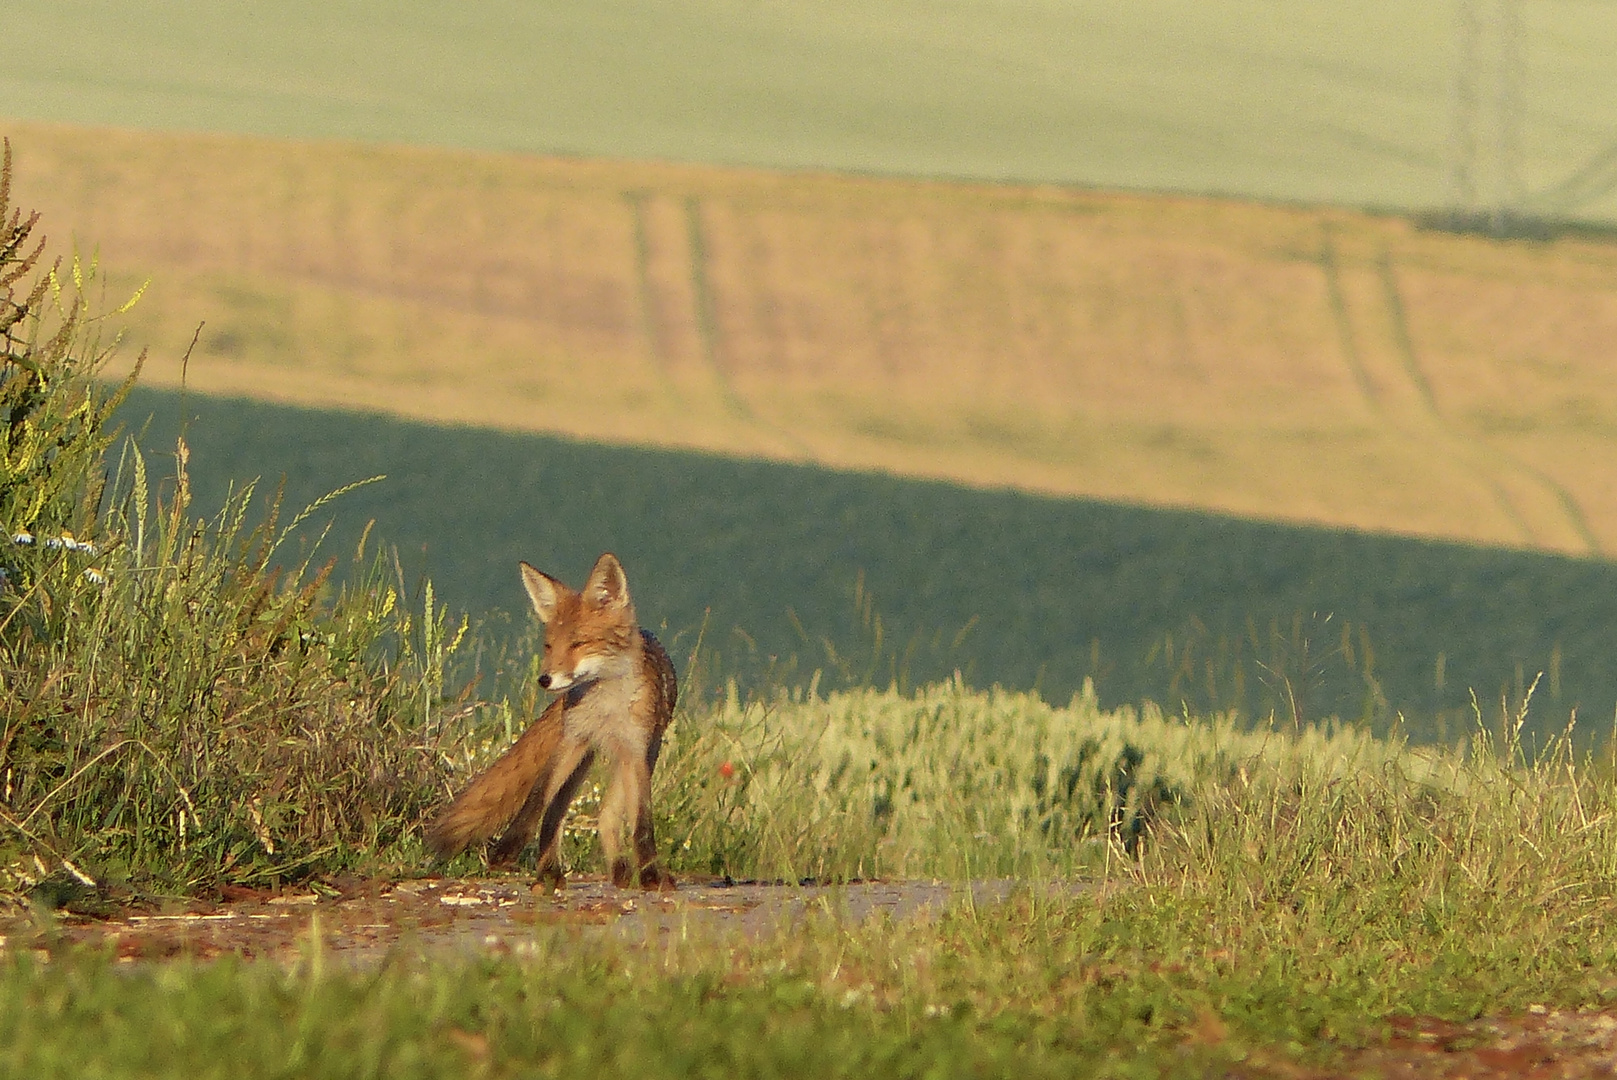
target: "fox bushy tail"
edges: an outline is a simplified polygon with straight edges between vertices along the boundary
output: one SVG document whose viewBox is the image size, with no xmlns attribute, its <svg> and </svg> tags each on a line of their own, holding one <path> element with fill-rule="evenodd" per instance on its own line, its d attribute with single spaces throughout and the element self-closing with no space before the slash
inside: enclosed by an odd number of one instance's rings
<svg viewBox="0 0 1617 1080">
<path fill-rule="evenodd" d="M 514 818 L 534 786 L 547 783 L 564 731 L 560 709 L 552 707 L 545 712 L 498 761 L 472 783 L 429 828 L 424 837 L 427 846 L 439 859 L 452 857 L 474 844 L 488 840 Z"/>
</svg>

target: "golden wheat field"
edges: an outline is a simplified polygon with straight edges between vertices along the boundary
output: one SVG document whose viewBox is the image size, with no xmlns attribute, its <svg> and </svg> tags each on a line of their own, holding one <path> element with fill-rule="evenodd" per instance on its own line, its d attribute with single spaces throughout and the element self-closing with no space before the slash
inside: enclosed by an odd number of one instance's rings
<svg viewBox="0 0 1617 1080">
<path fill-rule="evenodd" d="M 129 318 L 127 358 L 149 346 L 148 383 L 178 384 L 188 342 L 204 323 L 184 379 L 193 390 L 619 442 L 696 448 L 1070 494 L 1579 553 L 1617 550 L 1617 240 L 1584 233 L 1543 241 L 1497 241 L 1424 230 L 1400 217 L 1204 198 L 890 179 L 0 122 L 15 151 L 15 202 L 42 210 L 55 251 L 95 251 L 114 283 L 110 303 L 152 281 Z"/>
</svg>

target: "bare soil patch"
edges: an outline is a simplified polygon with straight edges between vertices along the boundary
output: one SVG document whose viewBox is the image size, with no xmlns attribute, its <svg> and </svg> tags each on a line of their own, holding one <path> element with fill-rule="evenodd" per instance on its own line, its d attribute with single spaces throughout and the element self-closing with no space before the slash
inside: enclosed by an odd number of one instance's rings
<svg viewBox="0 0 1617 1080">
<path fill-rule="evenodd" d="M 868 881 L 834 885 L 685 878 L 674 891 L 620 890 L 601 877 L 573 878 L 566 888 L 554 892 L 535 887 L 528 877 L 430 878 L 397 881 L 346 879 L 281 893 L 227 886 L 218 898 L 157 906 L 118 908 L 94 915 L 65 910 L 53 917 L 19 916 L 0 923 L 0 933 L 13 947 L 49 949 L 63 945 L 107 946 L 123 961 L 188 957 L 210 960 L 230 953 L 251 959 L 293 960 L 316 939 L 329 956 L 362 965 L 379 961 L 400 946 L 428 952 L 457 951 L 503 955 L 521 952 L 539 926 L 602 928 L 635 940 L 687 928 L 761 936 L 811 912 L 858 921 L 881 917 L 902 919 L 939 911 L 958 899 L 987 904 L 1005 898 L 1017 884 L 1009 881 L 974 882 L 970 886 L 918 881 Z"/>
<path fill-rule="evenodd" d="M 1329 1068 L 1302 1068 L 1256 1055 L 1229 1072 L 1230 1077 L 1300 1080 L 1520 1080 L 1589 1080 L 1617 1075 L 1617 1015 L 1609 1011 L 1571 1012 L 1536 1008 L 1526 1014 L 1486 1018 L 1462 1024 L 1429 1017 L 1393 1018 L 1387 1039 L 1361 1047 L 1344 1049 Z M 1212 1034 L 1222 1039 L 1222 1029 Z"/>
<path fill-rule="evenodd" d="M 1394 1019 L 1388 1041 L 1349 1052 L 1338 1066 L 1317 1076 L 1419 1078 L 1423 1080 L 1505 1080 L 1512 1077 L 1539 1080 L 1568 1080 L 1617 1075 L 1617 1015 L 1605 1011 L 1575 1012 L 1541 1009 L 1522 1015 L 1488 1018 L 1463 1025 L 1428 1017 Z"/>
</svg>

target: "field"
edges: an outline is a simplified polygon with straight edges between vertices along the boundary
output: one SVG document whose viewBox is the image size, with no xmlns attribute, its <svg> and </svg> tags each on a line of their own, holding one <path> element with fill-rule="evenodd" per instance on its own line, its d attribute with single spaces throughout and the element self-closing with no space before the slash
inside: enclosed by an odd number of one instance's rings
<svg viewBox="0 0 1617 1080">
<path fill-rule="evenodd" d="M 138 390 L 119 415 L 132 428 L 142 427 L 155 475 L 184 416 L 196 510 L 222 506 L 231 483 L 286 478 L 286 506 L 296 510 L 338 486 L 385 473 L 388 479 L 344 496 L 313 519 L 335 527 L 321 554 L 345 561 L 367 520 L 377 521 L 372 536 L 399 547 L 407 588 L 428 573 L 442 602 L 477 615 L 499 608 L 529 624 L 514 567 L 523 558 L 573 581 L 606 549 L 624 558 L 642 617 L 664 634 L 682 661 L 700 639 L 713 679 L 804 684 L 819 669 L 826 687 L 897 681 L 908 688 L 962 671 L 973 685 L 1032 688 L 1063 702 L 1090 679 L 1108 706 L 1149 700 L 1202 712 L 1238 707 L 1251 717 L 1364 719 L 1384 731 L 1398 712 L 1413 736 L 1449 741 L 1474 729 L 1473 689 L 1491 727 L 1541 672 L 1532 730 L 1560 731 L 1576 706 L 1586 733 L 1605 733 L 1617 706 L 1607 629 L 1617 623 L 1617 568 L 1610 563 L 958 486 L 685 452 L 624 448 L 188 395 Z M 500 638 L 511 625 L 497 618 L 489 627 Z"/>
<path fill-rule="evenodd" d="M 1357 0 L 1324 6 L 1304 0 L 1144 0 L 1123 6 L 1092 0 L 800 0 L 698 0 L 673 6 L 642 0 L 494 0 L 471 9 L 434 0 L 400 0 L 380 22 L 366 5 L 287 0 L 270 13 L 191 0 L 12 0 L 7 9 L 11 53 L 0 77 L 0 100 L 15 119 L 435 145 L 491 150 L 1205 192 L 1287 201 L 1427 209 L 1444 201 L 1457 37 L 1454 5 Z M 1522 179 L 1538 210 L 1617 218 L 1609 158 L 1617 123 L 1608 58 L 1617 52 L 1617 11 L 1597 0 L 1521 5 Z M 1593 185 L 1564 182 L 1591 166 Z M 1477 92 L 1496 92 L 1484 66 Z"/>
<path fill-rule="evenodd" d="M 879 690 L 881 670 L 833 670 L 848 686 L 709 687 L 723 664 L 680 640 L 687 691 L 659 760 L 656 812 L 662 852 L 676 873 L 855 882 L 866 875 L 955 879 L 1009 875 L 1004 899 L 961 901 L 931 915 L 864 922 L 839 915 L 835 899 L 760 937 L 708 932 L 669 898 L 616 893 L 587 920 L 506 882 L 508 932 L 436 952 L 398 925 L 386 955 L 353 967 L 326 948 L 326 927 L 348 926 L 373 895 L 415 894 L 424 932 L 482 901 L 422 876 L 479 869 L 478 853 L 430 867 L 418 841 L 422 819 L 506 744 L 535 706 L 530 638 L 494 654 L 426 588 L 406 597 L 373 535 L 338 588 L 312 545 L 329 513 L 384 490 L 366 485 L 299 514 L 295 498 L 259 525 L 257 493 L 200 476 L 200 463 L 265 438 L 321 476 L 364 473 L 365 456 L 409 444 L 458 478 L 420 494 L 453 515 L 442 492 L 477 488 L 527 513 L 582 475 L 621 505 L 672 493 L 725 507 L 764 491 L 784 501 L 761 511 L 773 526 L 839 522 L 846 546 L 819 557 L 839 568 L 856 561 L 862 522 L 881 519 L 907 542 L 925 520 L 1021 544 L 1066 525 L 1106 544 L 1065 548 L 1105 565 L 1150 543 L 1182 543 L 1175 566 L 1304 549 L 1282 529 L 869 476 L 868 495 L 845 476 L 805 468 L 433 428 L 350 414 L 327 426 L 307 412 L 152 393 L 122 402 L 125 418 L 160 410 L 187 432 L 181 443 L 154 423 L 143 453 L 112 436 L 113 407 L 97 273 L 76 261 L 47 276 L 0 189 L 0 418 L 0 561 L 0 1075 L 985 1075 L 1505 1075 L 1531 1069 L 1580 1076 L 1609 1068 L 1617 1029 L 1610 922 L 1617 913 L 1617 782 L 1610 753 L 1587 754 L 1568 737 L 1524 740 L 1529 716 L 1519 699 L 1457 746 L 1416 747 L 1295 708 L 1287 724 L 1107 707 L 1088 691 L 1057 707 L 1032 694 L 972 689 L 964 679 Z M 1607 564 L 1466 548 L 1489 591 L 1564 615 L 1609 589 L 1602 580 L 1562 580 L 1557 596 L 1530 596 L 1549 569 L 1603 575 Z M 240 906 L 303 924 L 304 949 L 258 954 L 249 936 L 220 948 L 183 928 L 235 919 Z M 570 819 L 564 855 L 573 874 L 599 869 L 589 787 Z M 1418 565 L 1417 542 L 1332 533 L 1339 570 L 1360 541 Z M 933 563 L 956 559 L 944 591 L 984 571 L 951 535 Z M 613 915 L 642 905 L 674 909 L 655 935 Z M 1271 549 L 1215 543 L 1220 530 L 1267 529 Z M 874 602 L 862 587 L 851 598 L 881 660 Z M 679 550 L 678 517 L 646 531 Z M 1036 597 L 1062 574 L 1043 571 L 1019 595 Z M 1139 566 L 1158 589 L 1176 584 L 1150 559 Z M 815 547 L 788 535 L 775 558 Z M 743 596 L 754 583 L 736 573 L 722 587 Z M 1419 564 L 1404 585 L 1431 587 Z M 987 551 L 993 570 L 1020 565 Z"/>
<path fill-rule="evenodd" d="M 151 345 L 147 384 L 176 386 L 191 337 L 204 322 L 187 374 L 192 389 L 302 404 L 374 409 L 420 419 L 887 471 L 994 486 L 1583 554 L 1617 547 L 1617 250 L 1602 233 L 1506 243 L 1425 231 L 1400 218 L 1214 200 L 483 155 L 442 151 L 14 125 L 19 197 L 46 210 L 60 251 L 74 234 L 97 249 L 118 299 L 153 282 L 130 316 L 129 346 Z"/>
</svg>

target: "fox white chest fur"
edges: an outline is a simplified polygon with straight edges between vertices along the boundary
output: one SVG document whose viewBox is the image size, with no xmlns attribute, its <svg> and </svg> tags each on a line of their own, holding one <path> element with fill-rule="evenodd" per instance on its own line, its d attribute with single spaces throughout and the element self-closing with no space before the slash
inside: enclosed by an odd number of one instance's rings
<svg viewBox="0 0 1617 1080">
<path fill-rule="evenodd" d="M 568 692 L 572 698 L 568 703 L 564 718 L 565 735 L 604 752 L 615 761 L 645 755 L 650 733 L 644 722 L 637 720 L 638 712 L 648 706 L 645 700 L 651 688 L 642 681 L 627 677 L 598 680 Z"/>
</svg>

